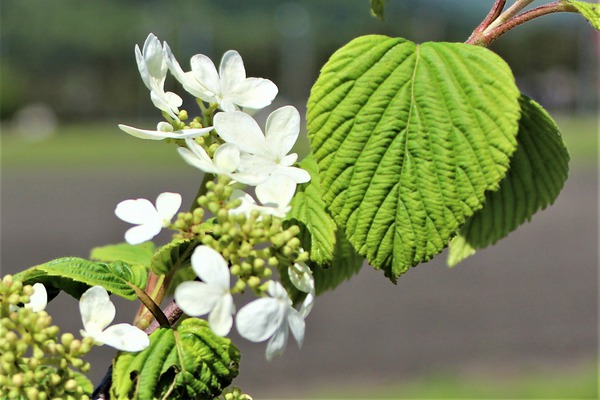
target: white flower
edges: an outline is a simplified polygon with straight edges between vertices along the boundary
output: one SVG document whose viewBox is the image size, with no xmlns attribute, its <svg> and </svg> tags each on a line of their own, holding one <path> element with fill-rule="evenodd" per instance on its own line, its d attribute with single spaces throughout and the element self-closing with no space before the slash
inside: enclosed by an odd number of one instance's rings
<svg viewBox="0 0 600 400">
<path fill-rule="evenodd" d="M 252 211 L 256 210 L 263 214 L 271 215 L 282 218 L 285 217 L 291 208 L 290 203 L 295 193 L 297 184 L 290 178 L 284 175 L 272 175 L 266 182 L 259 184 L 256 188 L 256 195 L 262 206 L 258 205 L 250 195 L 240 190 L 234 190 L 231 197 L 233 199 L 241 199 L 241 205 L 230 211 L 233 214 L 246 214 L 248 217 Z"/>
<path fill-rule="evenodd" d="M 206 55 L 198 54 L 191 58 L 191 71 L 185 73 L 172 53 L 170 48 L 165 41 L 164 49 L 168 66 L 172 73 L 188 92 L 204 101 L 211 103 L 218 103 L 220 108 L 225 111 L 233 111 L 243 107 L 254 109 L 261 109 L 271 104 L 278 91 L 276 85 L 270 80 L 259 78 L 246 78 L 246 74 L 242 59 L 238 52 L 231 50 L 223 54 L 218 73 L 213 62 Z"/>
<path fill-rule="evenodd" d="M 151 92 L 151 99 L 154 105 L 159 109 L 167 113 L 171 118 L 178 119 L 177 115 L 179 112 L 178 107 L 182 106 L 182 99 L 174 93 L 164 91 L 164 84 L 168 69 L 163 50 L 157 37 L 150 32 L 143 46 L 143 51 L 140 51 L 139 46 L 135 46 L 135 54 L 138 67 L 141 77 L 144 83 Z"/>
<path fill-rule="evenodd" d="M 300 127 L 300 116 L 297 110 L 291 106 L 285 106 L 276 110 L 268 117 L 264 134 L 254 119 L 247 114 L 238 111 L 216 114 L 214 118 L 214 127 L 217 132 L 226 142 L 235 144 L 242 153 L 238 172 L 262 176 L 266 178 L 271 175 L 286 175 L 297 183 L 304 183 L 310 180 L 310 174 L 303 169 L 291 166 L 297 161 L 297 153 L 288 154 L 298 138 Z"/>
<path fill-rule="evenodd" d="M 270 338 L 266 350 L 266 357 L 269 361 L 283 352 L 286 346 L 289 333 L 291 331 L 299 346 L 301 346 L 304 338 L 305 322 L 301 314 L 292 307 L 292 303 L 286 291 L 279 282 L 269 281 L 268 293 L 271 297 L 258 299 L 244 306 L 238 313 L 236 320 L 236 327 L 241 336 L 253 342 L 260 342 Z"/>
<path fill-rule="evenodd" d="M 174 132 L 173 127 L 170 123 L 163 121 L 159 122 L 155 131 L 151 130 L 146 130 L 133 127 L 127 125 L 119 124 L 119 128 L 125 132 L 137 138 L 153 140 L 162 140 L 167 138 L 180 139 L 193 138 L 205 135 L 213 129 L 212 127 L 178 130 Z"/>
<path fill-rule="evenodd" d="M 288 275 L 291 282 L 297 289 L 307 294 L 299 311 L 303 318 L 306 318 L 312 309 L 314 304 L 314 301 L 316 296 L 314 278 L 310 269 L 304 262 L 299 262 L 288 268 Z"/>
<path fill-rule="evenodd" d="M 192 268 L 203 282 L 192 281 L 184 282 L 177 286 L 174 296 L 179 307 L 187 314 L 191 316 L 198 316 L 210 313 L 208 320 L 212 330 L 219 336 L 224 336 L 228 334 L 233 323 L 232 316 L 235 312 L 235 307 L 230 290 L 230 275 L 228 266 L 226 261 L 219 252 L 207 246 L 197 246 L 191 258 Z"/>
<path fill-rule="evenodd" d="M 177 193 L 164 192 L 158 196 L 156 202 L 156 208 L 148 199 L 131 199 L 120 202 L 117 206 L 115 210 L 117 217 L 126 222 L 139 225 L 128 230 L 125 235 L 125 240 L 130 244 L 138 244 L 150 240 L 160 232 L 162 228 L 169 226 L 171 220 L 180 208 L 182 201 L 181 195 Z"/>
<path fill-rule="evenodd" d="M 79 306 L 84 328 L 81 332 L 83 337 L 91 337 L 99 344 L 105 344 L 120 350 L 132 352 L 137 352 L 142 350 L 149 346 L 149 338 L 147 334 L 138 328 L 126 323 L 117 324 L 109 327 L 108 326 L 114 319 L 116 311 L 114 304 L 110 301 L 108 293 L 102 286 L 93 286 L 86 291 L 81 297 Z"/>
<path fill-rule="evenodd" d="M 47 304 L 47 292 L 44 285 L 41 283 L 36 283 L 32 285 L 33 289 L 33 293 L 29 297 L 30 301 L 22 306 L 25 308 L 29 308 L 34 312 L 38 312 L 42 311 L 46 308 Z M 9 307 L 10 311 L 14 311 L 19 310 L 17 306 L 12 305 Z"/>
</svg>

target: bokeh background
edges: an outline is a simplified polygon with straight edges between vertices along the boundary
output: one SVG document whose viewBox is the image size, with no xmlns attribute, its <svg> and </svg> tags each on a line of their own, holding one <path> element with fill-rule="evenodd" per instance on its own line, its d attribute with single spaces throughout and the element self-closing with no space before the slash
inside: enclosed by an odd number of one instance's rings
<svg viewBox="0 0 600 400">
<path fill-rule="evenodd" d="M 445 254 L 408 272 L 395 286 L 367 265 L 350 281 L 319 298 L 308 320 L 305 344 L 300 351 L 292 341 L 283 357 L 269 363 L 264 360 L 264 344 L 251 344 L 233 335 L 243 354 L 240 378 L 235 382 L 257 399 L 310 398 L 597 398 L 598 290 L 598 170 L 597 163 L 599 35 L 578 15 L 556 15 L 536 20 L 507 34 L 491 47 L 511 65 L 521 89 L 550 110 L 561 127 L 572 157 L 570 177 L 557 202 L 510 236 L 452 269 L 445 266 Z M 249 76 L 270 78 L 281 89 L 275 105 L 293 104 L 302 111 L 320 67 L 335 50 L 358 35 L 376 33 L 403 37 L 418 42 L 430 40 L 464 41 L 487 13 L 492 0 L 390 0 L 384 22 L 371 18 L 367 0 L 219 1 L 198 0 L 158 1 L 1 0 L 0 7 L 1 229 L 1 274 L 12 273 L 60 256 L 87 256 L 92 246 L 120 242 L 127 226 L 113 216 L 114 205 L 125 198 L 154 197 L 162 191 L 180 191 L 189 204 L 200 180 L 198 172 L 182 162 L 170 146 L 133 139 L 117 129 L 117 122 L 151 129 L 160 119 L 138 74 L 133 51 L 152 32 L 168 42 L 185 70 L 192 55 L 203 52 L 217 62 L 225 50 L 236 49 L 241 53 Z M 65 330 L 76 332 L 81 328 L 76 302 L 61 294 L 48 308 Z M 95 379 L 102 375 L 114 353 L 103 346 L 93 351 Z M 118 320 L 127 322 L 137 306 L 119 301 Z M 168 77 L 166 88 L 184 94 L 174 79 Z M 306 153 L 307 141 L 302 137 L 297 152 Z M 184 106 L 193 111 L 191 99 L 186 97 Z"/>
</svg>

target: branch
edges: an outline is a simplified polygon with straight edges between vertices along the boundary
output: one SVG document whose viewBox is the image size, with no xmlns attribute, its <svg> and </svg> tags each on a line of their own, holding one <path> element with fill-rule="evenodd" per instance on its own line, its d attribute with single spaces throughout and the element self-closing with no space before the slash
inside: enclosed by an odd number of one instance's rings
<svg viewBox="0 0 600 400">
<path fill-rule="evenodd" d="M 501 13 L 506 3 L 506 0 L 496 0 L 490 11 L 484 20 L 480 24 L 473 32 L 467 41 L 469 44 L 471 40 L 476 37 L 480 37 L 485 30 L 492 22 L 496 20 Z"/>
</svg>

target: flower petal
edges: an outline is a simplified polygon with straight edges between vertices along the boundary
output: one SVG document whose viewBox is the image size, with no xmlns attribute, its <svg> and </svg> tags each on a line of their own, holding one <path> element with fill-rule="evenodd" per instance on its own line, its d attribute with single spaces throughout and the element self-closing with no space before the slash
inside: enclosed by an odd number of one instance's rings
<svg viewBox="0 0 600 400">
<path fill-rule="evenodd" d="M 304 319 L 300 313 L 295 309 L 290 307 L 287 317 L 288 324 L 291 331 L 300 348 L 302 346 L 305 332 L 305 323 Z"/>
<path fill-rule="evenodd" d="M 220 95 L 222 90 L 218 73 L 212 60 L 208 57 L 202 54 L 197 54 L 191 58 L 191 71 L 196 81 L 196 85 L 199 91 L 205 96 L 212 97 Z"/>
<path fill-rule="evenodd" d="M 85 331 L 91 334 L 95 332 L 100 332 L 110 324 L 114 319 L 116 312 L 114 304 L 110 301 L 108 293 L 102 286 L 93 286 L 83 293 L 80 299 L 79 306 Z"/>
<path fill-rule="evenodd" d="M 119 128 L 125 132 L 137 138 L 153 140 L 162 140 L 166 138 L 181 139 L 200 137 L 210 132 L 213 128 L 211 127 L 192 129 L 187 129 L 170 132 L 140 129 L 122 124 L 118 124 Z"/>
<path fill-rule="evenodd" d="M 277 161 L 281 161 L 288 153 L 292 148 L 298 137 L 300 129 L 300 116 L 298 110 L 292 106 L 285 106 L 276 110 L 270 114 L 267 120 L 265 130 L 265 135 L 269 148 L 277 157 Z"/>
<path fill-rule="evenodd" d="M 179 307 L 187 314 L 191 316 L 199 316 L 209 313 L 222 298 L 222 291 L 216 290 L 205 283 L 192 281 L 188 281 L 180 283 L 175 290 L 174 297 Z"/>
<path fill-rule="evenodd" d="M 227 142 L 235 144 L 241 151 L 253 154 L 262 154 L 266 146 L 265 138 L 260 128 L 254 119 L 248 115 L 240 111 L 233 111 L 231 112 L 221 112 L 216 114 L 213 121 L 215 129 L 220 137 Z"/>
<path fill-rule="evenodd" d="M 237 146 L 231 143 L 225 143 L 216 149 L 214 156 L 214 163 L 216 166 L 218 171 L 228 174 L 233 173 L 238 167 L 240 163 L 240 151 Z"/>
<path fill-rule="evenodd" d="M 125 234 L 125 238 L 126 242 L 133 245 L 142 243 L 150 240 L 161 232 L 162 226 L 161 222 L 157 219 L 156 221 L 151 222 L 133 227 L 127 230 Z"/>
<path fill-rule="evenodd" d="M 150 33 L 146 39 L 143 48 L 142 55 L 150 77 L 158 81 L 162 89 L 162 86 L 166 77 L 167 67 L 163 51 L 159 40 L 154 34 Z"/>
<path fill-rule="evenodd" d="M 157 219 L 157 211 L 153 204 L 147 199 L 139 198 L 141 199 L 131 199 L 120 202 L 115 209 L 115 213 L 117 217 L 126 222 L 134 224 L 143 224 Z"/>
<path fill-rule="evenodd" d="M 236 321 L 236 327 L 240 335 L 246 339 L 255 342 L 260 342 L 265 340 L 272 336 L 282 323 L 283 321 L 285 310 L 281 302 L 273 298 L 260 298 L 242 307 L 237 314 Z"/>
<path fill-rule="evenodd" d="M 315 290 L 314 279 L 312 272 L 305 262 L 299 262 L 288 268 L 288 275 L 291 282 L 297 289 L 303 292 L 308 293 Z"/>
<path fill-rule="evenodd" d="M 135 352 L 141 351 L 148 347 L 150 343 L 148 335 L 143 331 L 136 327 L 126 323 L 121 323 L 109 327 L 104 331 L 94 335 L 93 338 L 97 341 L 122 351 Z"/>
<path fill-rule="evenodd" d="M 209 246 L 202 245 L 195 248 L 191 258 L 192 268 L 203 281 L 211 285 L 228 291 L 230 287 L 230 272 L 226 261 L 221 254 Z"/>
<path fill-rule="evenodd" d="M 269 341 L 267 345 L 265 354 L 268 361 L 270 361 L 274 358 L 282 354 L 286 347 L 289 333 L 288 332 L 288 327 L 284 325 L 280 327 Z"/>
<path fill-rule="evenodd" d="M 267 79 L 257 78 L 247 78 L 236 86 L 233 91 L 224 93 L 224 98 L 242 107 L 256 110 L 261 109 L 271 104 L 278 92 L 277 86 L 271 81 Z"/>
<path fill-rule="evenodd" d="M 209 315 L 208 321 L 213 331 L 220 336 L 226 336 L 230 332 L 233 322 L 233 318 L 232 316 L 235 312 L 235 307 L 232 296 L 226 293 L 216 305 Z"/>
<path fill-rule="evenodd" d="M 296 191 L 296 183 L 290 177 L 283 175 L 273 175 L 266 181 L 256 186 L 256 195 L 259 200 L 264 206 L 273 207 L 277 209 L 282 209 L 287 207 L 290 203 Z"/>
<path fill-rule="evenodd" d="M 167 227 L 170 222 L 172 218 L 176 215 L 182 203 L 182 198 L 180 194 L 168 192 L 165 192 L 160 194 L 157 198 L 156 203 L 156 209 L 158 214 L 163 221 L 164 222 L 167 222 Z M 165 226 L 163 222 L 163 228 Z"/>
<path fill-rule="evenodd" d="M 289 167 L 277 165 L 272 172 L 273 175 L 278 174 L 285 175 L 293 179 L 297 183 L 304 183 L 310 181 L 311 178 L 309 173 L 305 170 L 297 167 Z"/>
<path fill-rule="evenodd" d="M 246 79 L 246 74 L 242 58 L 236 50 L 229 50 L 222 57 L 219 69 L 220 80 L 222 93 L 226 93 L 231 91 Z"/>
<path fill-rule="evenodd" d="M 24 305 L 25 308 L 30 308 L 32 311 L 37 312 L 41 311 L 45 309 L 47 305 L 47 292 L 45 286 L 41 283 L 35 283 L 33 286 L 33 292 L 30 298 L 30 302 Z"/>
</svg>

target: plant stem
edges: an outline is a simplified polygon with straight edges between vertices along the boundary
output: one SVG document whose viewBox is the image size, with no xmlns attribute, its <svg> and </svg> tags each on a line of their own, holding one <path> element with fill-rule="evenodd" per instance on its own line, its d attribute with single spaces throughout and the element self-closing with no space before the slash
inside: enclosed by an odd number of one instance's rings
<svg viewBox="0 0 600 400">
<path fill-rule="evenodd" d="M 486 47 L 502 35 L 516 27 L 526 22 L 545 15 L 558 12 L 579 12 L 576 8 L 569 4 L 565 4 L 559 0 L 554 2 L 535 8 L 518 15 L 511 15 L 510 19 L 500 24 L 495 23 L 502 18 L 509 10 L 504 13 L 495 21 L 482 32 L 478 32 L 476 29 L 466 43 Z M 525 0 L 522 2 L 528 4 L 520 4 L 521 8 L 517 12 L 534 0 Z M 513 7 L 519 3 L 518 1 Z"/>
<path fill-rule="evenodd" d="M 156 320 L 162 326 L 171 326 L 167 318 L 163 312 L 154 300 L 143 290 L 132 284 L 127 284 L 134 290 L 138 298 L 149 311 Z M 161 287 L 164 285 L 160 285 Z"/>
<path fill-rule="evenodd" d="M 536 0 L 517 0 L 515 3 L 499 16 L 484 30 L 484 34 L 488 33 L 497 27 L 501 25 L 515 16 L 528 5 Z"/>
<path fill-rule="evenodd" d="M 490 11 L 484 20 L 480 24 L 473 32 L 469 40 L 474 36 L 481 35 L 484 30 L 495 20 L 496 20 L 501 13 L 506 3 L 506 0 L 496 0 Z"/>
<path fill-rule="evenodd" d="M 198 207 L 197 200 L 198 198 L 206 193 L 206 184 L 210 181 L 211 181 L 215 178 L 214 174 L 206 173 L 204 173 L 203 178 L 195 196 L 192 204 L 189 211 L 193 212 L 194 209 Z"/>
</svg>

